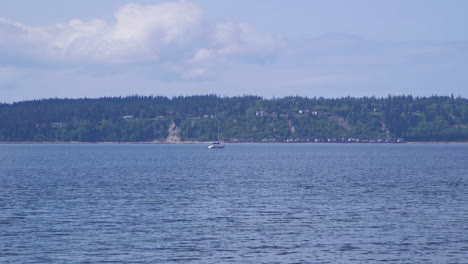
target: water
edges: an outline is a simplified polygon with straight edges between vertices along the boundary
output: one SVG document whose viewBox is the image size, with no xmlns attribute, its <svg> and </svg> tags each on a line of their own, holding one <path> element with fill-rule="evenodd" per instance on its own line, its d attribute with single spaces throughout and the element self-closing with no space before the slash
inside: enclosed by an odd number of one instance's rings
<svg viewBox="0 0 468 264">
<path fill-rule="evenodd" d="M 206 145 L 0 145 L 0 263 L 297 263 L 468 263 L 468 145 L 419 145 L 265 144 L 228 145 L 224 150 L 208 150 Z"/>
</svg>

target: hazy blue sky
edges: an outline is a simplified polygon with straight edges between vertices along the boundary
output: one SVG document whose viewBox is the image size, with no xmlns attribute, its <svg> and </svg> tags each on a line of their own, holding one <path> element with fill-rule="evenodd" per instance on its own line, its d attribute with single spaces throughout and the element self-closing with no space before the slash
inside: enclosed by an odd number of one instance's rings
<svg viewBox="0 0 468 264">
<path fill-rule="evenodd" d="M 325 1 L 303 0 L 213 0 L 167 1 L 148 0 L 132 1 L 114 0 L 92 1 L 40 0 L 7 0 L 0 2 L 0 102 L 8 102 L 27 99 L 58 97 L 93 97 L 137 94 L 166 96 L 214 93 L 222 95 L 258 94 L 267 97 L 293 95 L 335 97 L 348 96 L 385 96 L 389 94 L 438 95 L 468 95 L 468 15 L 468 1 L 460 0 L 438 1 L 424 0 L 329 0 Z"/>
</svg>

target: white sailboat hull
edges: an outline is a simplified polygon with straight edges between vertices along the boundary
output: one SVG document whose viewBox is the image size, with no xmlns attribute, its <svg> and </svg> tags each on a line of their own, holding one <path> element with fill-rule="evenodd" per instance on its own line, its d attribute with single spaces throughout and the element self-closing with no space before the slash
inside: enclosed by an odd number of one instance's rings
<svg viewBox="0 0 468 264">
<path fill-rule="evenodd" d="M 211 149 L 222 149 L 226 146 L 222 145 L 212 144 L 213 145 L 209 145 L 208 148 Z"/>
</svg>

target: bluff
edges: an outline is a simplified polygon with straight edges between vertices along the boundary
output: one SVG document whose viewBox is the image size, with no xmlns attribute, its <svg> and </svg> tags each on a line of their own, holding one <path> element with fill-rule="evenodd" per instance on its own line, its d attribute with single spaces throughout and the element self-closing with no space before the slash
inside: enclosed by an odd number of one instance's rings
<svg viewBox="0 0 468 264">
<path fill-rule="evenodd" d="M 132 142 L 155 141 L 159 142 L 198 141 L 209 141 L 217 139 L 218 121 L 225 141 L 240 142 L 378 142 L 394 142 L 398 139 L 409 141 L 468 141 L 468 98 L 449 96 L 416 97 L 410 96 L 390 96 L 383 98 L 372 97 L 312 98 L 295 96 L 280 98 L 267 99 L 257 96 L 222 97 L 214 95 L 198 95 L 167 98 L 163 96 L 136 96 L 74 99 L 47 99 L 0 104 L 0 141 L 13 142 L 29 141 L 48 142 L 66 142 L 70 141 L 87 142 Z"/>
</svg>

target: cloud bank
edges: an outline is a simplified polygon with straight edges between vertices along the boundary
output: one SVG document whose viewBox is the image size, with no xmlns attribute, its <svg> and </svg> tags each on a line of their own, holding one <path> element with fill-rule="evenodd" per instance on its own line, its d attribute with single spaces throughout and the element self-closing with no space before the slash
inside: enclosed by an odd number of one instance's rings
<svg viewBox="0 0 468 264">
<path fill-rule="evenodd" d="M 30 66 L 35 65 L 58 65 L 62 67 L 68 65 L 105 65 L 110 66 L 151 64 L 157 68 L 163 66 L 181 77 L 200 77 L 211 74 L 222 62 L 234 58 L 252 60 L 271 57 L 286 44 L 282 39 L 256 31 L 253 27 L 245 23 L 223 22 L 209 22 L 204 18 L 203 11 L 197 6 L 189 2 L 181 1 L 152 5 L 127 4 L 118 9 L 115 14 L 115 21 L 111 23 L 98 19 L 87 21 L 75 19 L 67 23 L 44 27 L 34 27 L 0 18 L 0 56 L 2 64 Z"/>
<path fill-rule="evenodd" d="M 28 25 L 0 17 L 0 102 L 7 102 L 48 97 L 92 97 L 136 94 L 153 95 L 158 94 L 170 96 L 213 93 L 224 95 L 256 94 L 269 97 L 293 95 L 338 97 L 345 96 L 385 96 L 389 94 L 412 94 L 417 95 L 450 94 L 468 96 L 468 43 L 390 42 L 378 42 L 343 33 L 327 33 L 320 36 L 304 36 L 304 41 L 289 41 L 269 33 L 256 30 L 254 26 L 244 22 L 232 21 L 212 21 L 198 5 L 185 1 L 179 1 L 152 5 L 126 4 L 117 9 L 111 22 L 100 19 L 85 20 L 74 19 L 67 22 L 44 26 Z"/>
</svg>

